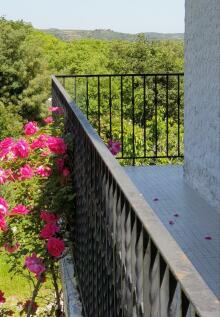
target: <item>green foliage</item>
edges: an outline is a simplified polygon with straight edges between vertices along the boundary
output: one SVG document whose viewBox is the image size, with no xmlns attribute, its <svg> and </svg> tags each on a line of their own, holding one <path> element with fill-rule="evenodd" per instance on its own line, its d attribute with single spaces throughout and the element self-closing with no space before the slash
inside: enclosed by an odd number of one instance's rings
<svg viewBox="0 0 220 317">
<path fill-rule="evenodd" d="M 146 38 L 146 34 L 140 34 L 136 36 L 134 41 L 116 40 L 83 39 L 64 42 L 51 35 L 33 29 L 30 25 L 23 22 L 6 21 L 3 17 L 0 21 L 0 80 L 2 84 L 0 88 L 0 112 L 1 116 L 0 123 L 0 139 L 8 135 L 13 125 L 13 135 L 18 135 L 24 121 L 28 119 L 37 120 L 44 115 L 44 107 L 46 98 L 51 94 L 49 83 L 49 74 L 74 74 L 133 73 L 137 74 L 148 73 L 183 72 L 183 42 L 179 40 L 152 41 Z M 166 77 L 158 77 L 157 91 L 154 86 L 154 78 L 146 78 L 146 85 L 147 89 L 146 96 L 147 102 L 146 119 L 144 123 L 143 108 L 143 83 L 141 78 L 135 78 L 135 112 L 134 116 L 135 132 L 135 152 L 143 151 L 143 130 L 146 125 L 148 151 L 152 154 L 154 150 L 153 145 L 155 138 L 155 94 L 157 93 L 158 111 L 158 126 L 159 144 L 165 142 L 163 133 L 167 134 L 165 128 Z M 124 107 L 123 111 L 124 129 L 127 133 L 124 145 L 129 153 L 133 141 L 129 133 L 131 122 L 133 118 L 132 110 L 131 81 L 128 77 L 124 79 L 123 86 L 123 99 Z M 171 150 L 176 142 L 175 136 L 177 129 L 178 116 L 177 109 L 177 78 L 169 79 L 169 129 L 171 136 L 169 141 Z M 100 89 L 102 137 L 106 140 L 110 137 L 109 124 L 109 81 L 103 78 L 100 82 Z M 120 97 L 120 78 L 112 80 L 112 94 L 113 130 L 118 132 L 112 136 L 121 140 Z M 79 107 L 86 113 L 86 84 L 84 79 L 77 79 L 77 95 L 74 97 L 74 81 L 67 79 L 65 85 L 71 96 L 75 98 Z M 89 118 L 94 127 L 98 128 L 97 111 L 97 78 L 89 80 Z M 180 81 L 180 97 L 183 101 L 183 82 Z M 180 108 L 180 123 L 183 124 L 183 109 Z M 160 152 L 164 154 L 164 148 L 162 144 Z"/>
<path fill-rule="evenodd" d="M 12 136 L 16 137 L 20 135 L 23 127 L 22 120 L 21 116 L 20 116 L 14 111 L 13 107 L 6 107 L 0 100 L 0 139 L 3 138 L 10 136 Z"/>
<path fill-rule="evenodd" d="M 9 107 L 10 111 L 13 107 L 13 112 L 16 113 L 25 119 L 36 119 L 40 117 L 41 108 L 48 95 L 48 77 L 47 66 L 44 59 L 43 51 L 37 37 L 35 37 L 33 29 L 31 26 L 20 21 L 16 22 L 8 21 L 1 17 L 0 22 L 0 80 L 1 84 L 0 89 L 0 101 L 6 108 Z"/>
<path fill-rule="evenodd" d="M 108 67 L 112 73 L 152 73 L 175 72 L 183 72 L 183 41 L 147 41 L 142 34 L 140 35 L 136 42 L 112 42 L 109 53 L 109 62 Z"/>
<path fill-rule="evenodd" d="M 94 39 L 84 39 L 67 42 L 61 41 L 50 35 L 35 30 L 35 36 L 41 44 L 50 72 L 54 73 L 71 74 L 118 73 L 135 73 L 174 72 L 183 71 L 183 41 L 179 40 L 173 41 L 169 40 L 159 41 L 148 41 L 143 34 L 140 34 L 134 42 L 116 40 L 110 41 Z"/>
</svg>

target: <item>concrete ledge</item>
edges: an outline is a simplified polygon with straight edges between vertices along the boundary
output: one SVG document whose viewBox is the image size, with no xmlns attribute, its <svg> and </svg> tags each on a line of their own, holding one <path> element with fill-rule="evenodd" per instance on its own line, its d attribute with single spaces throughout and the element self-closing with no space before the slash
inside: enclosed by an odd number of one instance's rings
<svg viewBox="0 0 220 317">
<path fill-rule="evenodd" d="M 73 261 L 71 253 L 69 252 L 65 257 L 60 260 L 60 266 L 62 285 L 63 290 L 64 302 L 65 316 L 68 317 L 82 317 L 82 306 L 79 298 L 79 294 L 77 290 L 77 285 L 75 277 L 74 270 Z"/>
</svg>

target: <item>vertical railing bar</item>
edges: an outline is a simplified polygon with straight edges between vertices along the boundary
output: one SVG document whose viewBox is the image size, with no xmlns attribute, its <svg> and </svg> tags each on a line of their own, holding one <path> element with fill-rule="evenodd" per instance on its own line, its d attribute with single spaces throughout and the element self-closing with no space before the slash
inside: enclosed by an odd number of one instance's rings
<svg viewBox="0 0 220 317">
<path fill-rule="evenodd" d="M 124 147 L 124 143 L 123 145 L 124 138 L 124 134 L 123 119 L 123 78 L 121 75 L 121 154 L 123 159 Z"/>
<path fill-rule="evenodd" d="M 169 94 L 168 90 L 169 86 L 169 78 L 167 74 L 166 76 L 166 154 L 168 157 L 169 153 L 169 124 L 168 120 L 169 112 L 168 106 L 169 108 Z"/>
<path fill-rule="evenodd" d="M 89 87 L 88 80 L 88 76 L 86 79 L 86 115 L 88 120 L 89 116 L 89 102 L 88 91 Z"/>
<path fill-rule="evenodd" d="M 135 111 L 134 106 L 135 106 L 134 89 L 134 76 L 132 76 L 132 145 L 133 155 L 132 153 L 133 157 L 132 164 L 134 167 L 135 163 Z"/>
<path fill-rule="evenodd" d="M 110 139 L 112 139 L 112 87 L 111 80 L 111 76 L 109 76 L 109 115 L 110 131 Z"/>
<path fill-rule="evenodd" d="M 144 111 L 143 115 L 144 125 L 143 123 L 144 127 L 144 157 L 146 157 L 146 77 L 144 74 L 143 81 L 143 101 Z"/>
<path fill-rule="evenodd" d="M 154 86 L 155 90 L 155 101 L 154 99 L 155 105 L 155 155 L 157 158 L 158 152 L 157 154 L 158 150 L 158 126 L 157 113 L 158 107 L 156 106 L 158 106 L 157 102 L 158 104 L 157 95 L 157 75 L 155 75 L 155 83 L 154 81 L 155 88 Z"/>
<path fill-rule="evenodd" d="M 101 120 L 100 105 L 100 76 L 96 77 L 98 78 L 98 133 L 100 136 L 101 128 Z"/>
<path fill-rule="evenodd" d="M 63 77 L 63 86 L 65 89 L 65 79 L 67 78 Z"/>
<path fill-rule="evenodd" d="M 180 77 L 178 74 L 177 78 L 178 76 L 178 97 L 177 95 L 178 101 L 177 99 L 178 107 L 178 156 L 180 156 Z"/>
<path fill-rule="evenodd" d="M 74 77 L 74 98 L 75 104 L 77 102 L 77 98 L 76 93 L 77 95 L 76 82 L 76 77 Z"/>
</svg>

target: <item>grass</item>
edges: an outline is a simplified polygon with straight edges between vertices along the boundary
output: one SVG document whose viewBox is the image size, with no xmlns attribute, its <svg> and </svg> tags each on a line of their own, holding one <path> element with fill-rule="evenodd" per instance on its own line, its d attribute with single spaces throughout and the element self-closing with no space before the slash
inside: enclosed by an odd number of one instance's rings
<svg viewBox="0 0 220 317">
<path fill-rule="evenodd" d="M 0 258 L 0 289 L 5 293 L 6 303 L 0 306 L 0 317 L 7 316 L 9 314 L 1 314 L 1 308 L 11 309 L 15 313 L 11 316 L 20 316 L 19 313 L 20 310 L 17 304 L 19 302 L 24 302 L 31 297 L 32 291 L 31 284 L 22 276 L 17 275 L 13 276 L 13 273 L 9 273 L 10 266 L 6 262 L 4 257 L 1 253 Z M 43 309 L 41 309 L 46 304 L 45 300 L 52 299 L 54 294 L 53 290 L 52 281 L 48 279 L 42 286 L 39 293 L 39 297 L 36 302 L 39 306 L 39 311 Z M 38 316 L 45 316 L 45 312 L 41 314 L 38 314 Z"/>
</svg>

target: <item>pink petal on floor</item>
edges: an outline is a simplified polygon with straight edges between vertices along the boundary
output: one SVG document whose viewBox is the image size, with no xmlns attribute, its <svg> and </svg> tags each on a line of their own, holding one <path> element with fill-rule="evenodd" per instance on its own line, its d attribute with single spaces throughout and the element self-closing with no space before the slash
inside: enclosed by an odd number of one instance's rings
<svg viewBox="0 0 220 317">
<path fill-rule="evenodd" d="M 212 237 L 208 235 L 204 237 L 206 240 L 212 240 Z"/>
<path fill-rule="evenodd" d="M 154 198 L 153 201 L 159 201 L 159 199 L 158 198 Z"/>
<path fill-rule="evenodd" d="M 174 221 L 172 220 L 170 220 L 169 223 L 170 225 L 174 225 Z"/>
<path fill-rule="evenodd" d="M 174 217 L 179 217 L 179 214 L 174 214 Z"/>
</svg>

